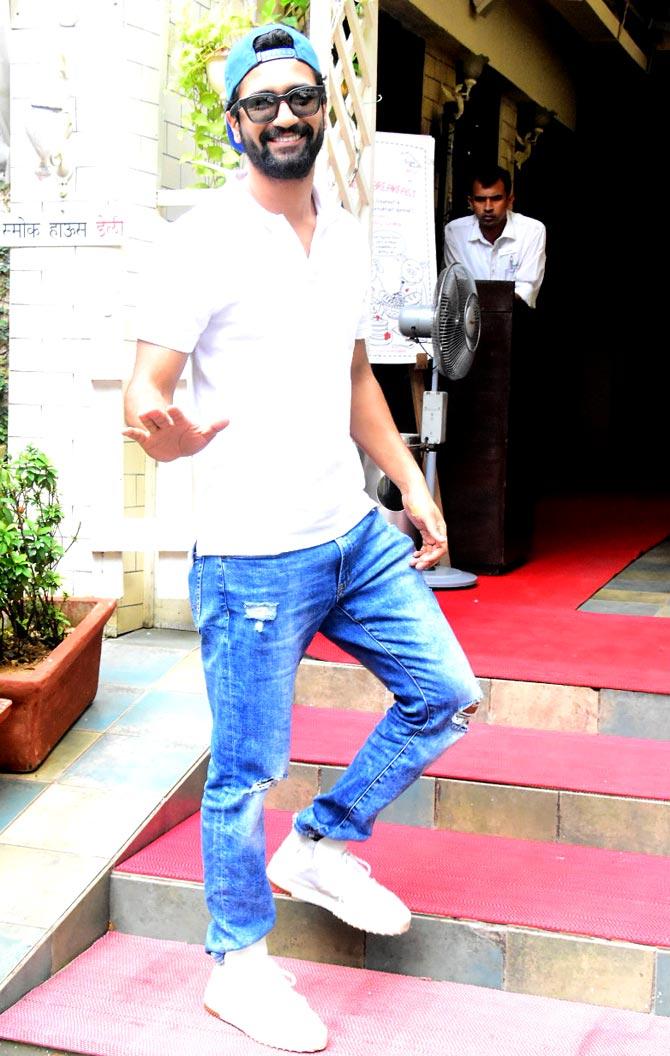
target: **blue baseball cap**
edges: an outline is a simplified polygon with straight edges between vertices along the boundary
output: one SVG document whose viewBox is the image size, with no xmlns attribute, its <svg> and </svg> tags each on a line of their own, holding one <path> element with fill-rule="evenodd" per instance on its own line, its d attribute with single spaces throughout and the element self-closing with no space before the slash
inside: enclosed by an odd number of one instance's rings
<svg viewBox="0 0 670 1056">
<path fill-rule="evenodd" d="M 289 25 L 271 23 L 256 27 L 233 45 L 226 59 L 224 76 L 226 97 L 229 102 L 239 84 L 250 71 L 262 63 L 282 59 L 294 59 L 306 63 L 319 75 L 321 71 L 316 53 L 308 38 Z M 291 44 L 257 52 L 254 48 L 254 43 L 257 39 L 274 30 L 281 30 L 291 38 Z M 244 153 L 244 145 L 235 138 L 230 124 L 226 121 L 229 141 L 239 153 Z"/>
</svg>

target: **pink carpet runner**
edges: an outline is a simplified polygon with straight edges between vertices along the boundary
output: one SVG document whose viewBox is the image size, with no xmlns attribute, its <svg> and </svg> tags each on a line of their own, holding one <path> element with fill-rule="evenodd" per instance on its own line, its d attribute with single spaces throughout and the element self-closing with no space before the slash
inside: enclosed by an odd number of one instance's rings
<svg viewBox="0 0 670 1056">
<path fill-rule="evenodd" d="M 437 600 L 469 657 L 476 676 L 670 694 L 670 618 L 604 615 L 577 611 L 579 606 L 636 558 L 670 534 L 670 498 L 610 496 L 571 499 L 563 498 L 545 502 L 538 513 L 533 549 L 528 561 L 519 568 L 501 576 L 481 576 L 473 589 L 436 591 Z M 318 634 L 307 651 L 311 658 L 351 663 L 356 661 Z"/>
<path fill-rule="evenodd" d="M 670 742 L 601 735 L 557 732 L 472 723 L 467 735 L 454 745 L 425 771 L 427 776 L 531 787 L 669 801 L 670 797 Z M 347 766 L 381 715 L 372 713 L 296 706 L 293 710 L 291 761 L 322 765 Z"/>
<path fill-rule="evenodd" d="M 670 947 L 670 858 L 579 846 L 378 823 L 360 853 L 371 864 L 374 877 L 397 893 L 414 913 L 526 927 L 660 947 Z M 120 865 L 120 872 L 202 883 L 199 814 L 195 814 Z M 270 810 L 266 812 L 268 855 L 273 852 L 290 829 L 291 812 Z"/>
<path fill-rule="evenodd" d="M 588 1056 L 666 1056 L 670 1048 L 670 1021 L 638 1013 L 485 989 L 472 986 L 299 961 L 281 960 L 297 976 L 299 988 L 330 1027 L 328 1055 L 337 1056 Z M 202 1009 L 202 994 L 211 965 L 200 947 L 113 933 L 109 933 L 64 969 L 0 1016 L 0 1038 L 100 1056 L 258 1056 L 279 1051 L 258 1045 L 208 1014 Z"/>
</svg>

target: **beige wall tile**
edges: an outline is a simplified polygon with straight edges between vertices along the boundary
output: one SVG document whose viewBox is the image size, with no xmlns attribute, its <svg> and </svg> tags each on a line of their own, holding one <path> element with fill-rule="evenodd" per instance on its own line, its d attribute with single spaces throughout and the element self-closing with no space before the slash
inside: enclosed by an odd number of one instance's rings
<svg viewBox="0 0 670 1056">
<path fill-rule="evenodd" d="M 670 803 L 645 800 L 561 792 L 559 802 L 559 839 L 563 842 L 597 846 L 606 848 L 652 854 L 670 855 Z"/>
<path fill-rule="evenodd" d="M 598 692 L 590 688 L 518 681 L 498 680 L 492 679 L 491 684 L 491 694 L 489 710 L 489 721 L 497 724 L 539 729 L 597 733 L 598 709 Z"/>
<path fill-rule="evenodd" d="M 556 839 L 557 828 L 558 794 L 552 791 L 520 788 L 455 780 L 437 780 L 436 827 L 476 833 L 484 833 L 518 838 L 551 841 Z"/>
<path fill-rule="evenodd" d="M 309 805 L 318 791 L 319 783 L 319 767 L 296 763 L 292 763 L 289 768 L 288 778 L 272 788 L 266 797 L 265 804 L 267 808 L 272 809 L 298 811 Z"/>
<path fill-rule="evenodd" d="M 373 712 L 383 712 L 392 704 L 392 696 L 375 676 L 359 665 L 335 664 L 305 659 L 300 664 L 296 681 L 295 694 L 295 704 L 319 707 L 349 709 Z"/>
<path fill-rule="evenodd" d="M 645 1012 L 650 1012 L 654 975 L 654 951 L 630 945 L 550 935 L 546 933 L 510 930 L 508 934 L 505 981 L 506 990 Z"/>
<path fill-rule="evenodd" d="M 318 962 L 360 967 L 364 967 L 365 934 L 343 923 L 325 910 L 307 903 L 295 901 L 288 897 L 280 896 L 275 898 L 277 917 L 274 929 L 268 936 L 268 949 L 272 955 L 304 959 Z"/>
</svg>

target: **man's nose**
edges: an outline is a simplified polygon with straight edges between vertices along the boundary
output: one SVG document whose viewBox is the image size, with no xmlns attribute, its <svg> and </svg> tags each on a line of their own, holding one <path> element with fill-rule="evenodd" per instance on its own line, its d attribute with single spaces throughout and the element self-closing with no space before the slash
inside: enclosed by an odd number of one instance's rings
<svg viewBox="0 0 670 1056">
<path fill-rule="evenodd" d="M 295 123 L 296 119 L 286 99 L 279 100 L 279 109 L 276 118 L 274 119 L 274 123 L 291 124 Z"/>
</svg>

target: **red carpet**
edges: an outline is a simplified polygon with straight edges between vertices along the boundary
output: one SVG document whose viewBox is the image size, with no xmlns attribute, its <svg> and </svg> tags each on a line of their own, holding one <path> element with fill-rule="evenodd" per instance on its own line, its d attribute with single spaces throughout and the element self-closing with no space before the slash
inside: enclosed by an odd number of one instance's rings
<svg viewBox="0 0 670 1056">
<path fill-rule="evenodd" d="M 597 497 L 546 501 L 538 511 L 531 558 L 522 567 L 500 576 L 480 576 L 475 588 L 436 592 L 437 599 L 467 654 L 478 677 L 484 677 L 670 694 L 670 619 L 659 617 L 621 616 L 577 612 L 578 607 L 634 559 L 670 534 L 670 498 L 649 499 L 641 497 Z M 357 662 L 318 634 L 307 651 L 310 658 L 353 663 Z"/>
<path fill-rule="evenodd" d="M 379 881 L 394 890 L 415 913 L 527 927 L 670 948 L 670 858 L 565 844 L 555 844 L 378 823 L 362 853 Z M 202 883 L 199 817 L 197 813 L 119 866 L 121 872 Z M 272 854 L 290 828 L 291 812 L 270 810 L 266 812 L 268 854 Z"/>
<path fill-rule="evenodd" d="M 439 982 L 360 969 L 281 959 L 281 963 L 296 974 L 300 991 L 328 1024 L 330 1036 L 327 1052 L 333 1056 L 587 1056 L 665 1056 L 670 1048 L 670 1020 L 633 1012 L 500 991 L 449 982 Z M 279 1051 L 256 1044 L 231 1027 L 206 1014 L 202 1007 L 202 994 L 211 966 L 201 947 L 110 932 L 87 951 L 0 1016 L 0 1037 L 28 1044 L 105 1056 L 260 1056 Z"/>
<path fill-rule="evenodd" d="M 427 776 L 528 787 L 666 801 L 670 801 L 670 742 L 601 735 L 557 732 L 472 723 L 468 733 L 425 770 Z M 321 765 L 347 766 L 381 716 L 373 713 L 296 706 L 293 710 L 291 761 Z"/>
</svg>

